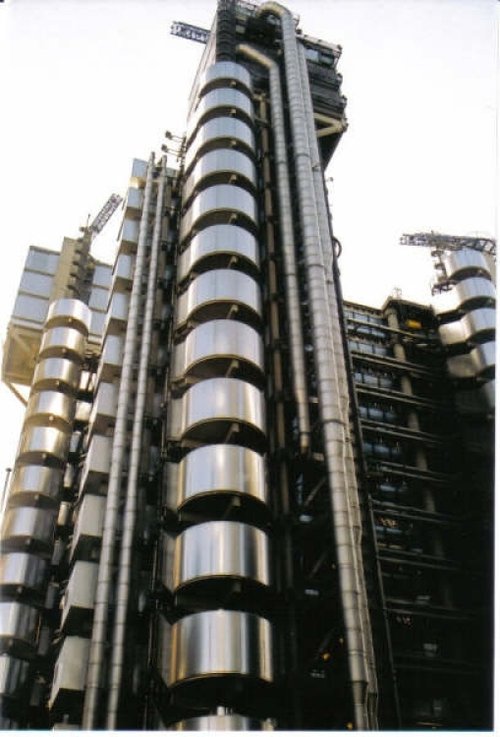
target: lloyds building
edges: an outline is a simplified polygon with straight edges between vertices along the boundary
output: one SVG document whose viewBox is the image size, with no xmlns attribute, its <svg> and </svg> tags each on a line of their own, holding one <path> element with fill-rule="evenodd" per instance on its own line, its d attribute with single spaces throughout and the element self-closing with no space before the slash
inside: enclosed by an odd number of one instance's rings
<svg viewBox="0 0 500 737">
<path fill-rule="evenodd" d="M 419 235 L 405 236 L 408 244 L 430 243 L 437 270 L 432 307 L 390 297 L 380 309 L 343 301 L 338 268 L 340 245 L 333 234 L 323 174 L 346 127 L 337 45 L 306 36 L 289 10 L 277 3 L 219 0 L 211 32 L 180 25 L 175 31 L 206 42 L 191 93 L 189 118 L 176 163 L 161 154 L 133 161 L 114 264 L 96 261 L 90 247 L 99 223 L 83 228 L 80 237 L 65 239 L 61 252 L 30 247 L 5 342 L 2 380 L 31 389 L 2 519 L 0 567 L 0 697 L 3 728 L 198 730 L 492 729 L 493 443 L 495 344 L 494 242 L 488 240 Z"/>
</svg>

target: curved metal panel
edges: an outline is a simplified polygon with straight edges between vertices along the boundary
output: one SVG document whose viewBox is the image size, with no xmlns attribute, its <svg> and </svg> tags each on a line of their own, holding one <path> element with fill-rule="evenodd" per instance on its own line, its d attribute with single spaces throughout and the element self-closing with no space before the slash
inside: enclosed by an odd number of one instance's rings
<svg viewBox="0 0 500 737">
<path fill-rule="evenodd" d="M 73 327 L 60 326 L 51 328 L 44 332 L 42 339 L 39 353 L 41 357 L 64 357 L 66 354 L 70 354 L 72 358 L 81 360 L 83 356 L 85 348 L 85 337 L 82 332 Z"/>
<path fill-rule="evenodd" d="M 272 636 L 271 624 L 266 620 L 253 614 L 237 611 L 216 610 L 201 612 L 186 616 L 172 626 L 172 643 L 169 685 L 174 686 L 185 680 L 203 677 L 232 674 L 248 676 L 269 682 L 273 680 L 271 640 Z"/>
<path fill-rule="evenodd" d="M 73 327 L 87 335 L 89 331 L 91 322 L 91 311 L 88 306 L 78 299 L 62 298 L 55 301 L 50 305 L 46 321 L 46 327 L 65 326 L 69 326 Z"/>
<path fill-rule="evenodd" d="M 36 365 L 33 376 L 32 384 L 32 388 L 41 389 L 60 388 L 67 391 L 76 392 L 79 386 L 80 370 L 79 366 L 73 361 L 65 358 L 44 358 Z"/>
<path fill-rule="evenodd" d="M 185 504 L 200 497 L 218 494 L 234 494 L 250 498 L 267 505 L 268 493 L 264 458 L 258 453 L 250 449 L 237 445 L 215 444 L 194 449 L 183 458 L 177 466 L 178 470 L 176 489 L 177 498 L 176 503 L 178 509 Z"/>
<path fill-rule="evenodd" d="M 258 321 L 262 312 L 260 289 L 256 281 L 247 275 L 236 271 L 225 269 L 215 269 L 206 273 L 200 274 L 178 298 L 175 324 L 177 328 L 189 319 L 201 322 L 219 318 L 227 318 L 230 309 L 233 305 L 240 312 L 242 317 L 249 317 Z"/>
<path fill-rule="evenodd" d="M 245 122 L 233 117 L 225 116 L 221 116 L 209 120 L 201 126 L 189 146 L 185 156 L 184 164 L 186 174 L 188 173 L 194 161 L 198 154 L 205 150 L 222 147 L 229 148 L 240 147 L 251 152 L 255 152 L 255 138 L 251 127 Z"/>
<path fill-rule="evenodd" d="M 15 698 L 21 694 L 28 681 L 30 666 L 29 662 L 19 659 L 7 654 L 2 654 L 0 657 L 0 696 Z"/>
<path fill-rule="evenodd" d="M 8 587 L 16 589 L 23 588 L 39 593 L 43 593 L 45 586 L 45 581 L 48 568 L 48 563 L 40 557 L 32 554 L 21 552 L 14 552 L 0 555 L 0 585 L 4 590 Z"/>
<path fill-rule="evenodd" d="M 223 88 L 211 90 L 200 99 L 200 100 L 188 123 L 186 137 L 186 141 L 188 145 L 199 124 L 214 114 L 215 111 L 219 111 L 219 115 L 234 115 L 250 122 L 253 120 L 253 103 L 248 95 L 236 89 Z"/>
<path fill-rule="evenodd" d="M 75 411 L 75 402 L 73 398 L 61 392 L 47 390 L 32 393 L 29 398 L 26 410 L 25 419 L 25 424 L 42 424 L 55 423 L 56 425 L 61 423 L 65 426 L 64 430 L 68 431 L 73 420 Z"/>
<path fill-rule="evenodd" d="M 27 507 L 18 507 L 7 510 L 2 527 L 2 550 L 11 552 L 17 548 L 24 550 L 28 544 L 32 543 L 44 549 L 50 549 L 52 545 L 55 525 L 55 515 L 53 511 L 41 508 Z"/>
<path fill-rule="evenodd" d="M 256 330 L 242 322 L 231 320 L 212 320 L 196 327 L 189 333 L 183 342 L 175 346 L 172 379 L 189 376 L 206 377 L 223 376 L 227 374 L 229 364 L 234 360 L 247 364 L 254 374 L 256 368 L 260 373 L 264 373 L 264 352 L 262 338 Z"/>
<path fill-rule="evenodd" d="M 220 420 L 245 424 L 265 434 L 266 429 L 265 420 L 265 402 L 263 393 L 254 386 L 239 379 L 223 378 L 217 378 L 202 381 L 188 389 L 182 398 L 181 436 L 185 436 L 194 428 L 199 425 L 211 424 Z"/>
<path fill-rule="evenodd" d="M 259 254 L 257 240 L 250 232 L 236 225 L 219 224 L 207 227 L 193 237 L 188 246 L 179 257 L 177 274 L 179 283 L 185 279 L 193 269 L 202 270 L 224 266 L 233 265 L 242 270 L 257 273 L 259 266 Z"/>
<path fill-rule="evenodd" d="M 233 713 L 231 714 L 209 715 L 198 717 L 194 717 L 175 723 L 168 728 L 173 731 L 259 731 L 269 729 L 269 725 L 257 719 Z"/>
<path fill-rule="evenodd" d="M 11 643 L 12 649 L 21 654 L 29 656 L 34 653 L 37 643 L 40 616 L 38 610 L 23 603 L 13 602 L 0 602 L 0 639 L 12 641 Z"/>
<path fill-rule="evenodd" d="M 478 271 L 489 276 L 490 270 L 487 260 L 482 252 L 471 249 L 462 249 L 460 250 L 447 253 L 443 256 L 443 260 L 445 267 L 447 277 L 451 279 L 461 279 L 467 276 L 478 275 Z"/>
<path fill-rule="evenodd" d="M 9 497 L 9 506 L 24 504 L 28 506 L 42 504 L 54 505 L 59 502 L 61 494 L 61 483 L 63 475 L 63 469 L 37 465 L 15 466 L 12 476 Z"/>
<path fill-rule="evenodd" d="M 247 191 L 235 185 L 227 184 L 219 184 L 210 187 L 196 195 L 187 211 L 182 218 L 180 228 L 180 241 L 184 240 L 190 233 L 192 229 L 204 220 L 206 225 L 211 225 L 220 223 L 225 224 L 233 223 L 237 218 L 243 218 L 255 226 L 257 225 L 257 207 L 255 197 Z"/>
<path fill-rule="evenodd" d="M 53 462 L 65 463 L 70 437 L 69 433 L 55 427 L 39 426 L 31 426 L 24 429 L 21 436 L 18 452 L 18 459 L 26 463 L 36 462 L 42 459 L 47 459 Z"/>
<path fill-rule="evenodd" d="M 439 316 L 456 310 L 460 308 L 485 306 L 489 306 L 495 303 L 496 295 L 495 287 L 489 279 L 482 277 L 472 277 L 464 280 L 458 283 L 450 290 L 435 296 L 433 300 L 433 306 L 435 313 Z"/>
<path fill-rule="evenodd" d="M 232 61 L 218 61 L 206 68 L 199 78 L 197 95 L 201 97 L 208 89 L 223 86 L 227 87 L 231 86 L 235 83 L 247 89 L 251 95 L 252 88 L 251 76 L 247 69 L 241 65 Z"/>
<path fill-rule="evenodd" d="M 496 343 L 493 341 L 479 345 L 468 353 L 450 357 L 447 361 L 448 370 L 451 376 L 458 379 L 471 378 L 479 376 L 485 376 L 492 377 L 495 371 Z"/>
<path fill-rule="evenodd" d="M 187 528 L 179 534 L 175 541 L 173 560 L 172 579 L 169 588 L 175 590 L 200 578 L 225 577 L 250 579 L 265 586 L 270 586 L 269 540 L 266 534 L 258 528 L 238 522 L 226 521 L 210 521 Z"/>
<path fill-rule="evenodd" d="M 481 308 L 467 313 L 459 320 L 443 324 L 439 328 L 440 338 L 444 345 L 454 345 L 477 339 L 481 336 L 490 333 L 493 337 L 496 327 L 496 311 L 492 308 Z"/>
<path fill-rule="evenodd" d="M 200 188 L 206 180 L 213 179 L 213 183 L 243 184 L 255 190 L 257 182 L 256 168 L 252 160 L 244 153 L 226 148 L 218 148 L 202 155 L 198 160 L 183 185 L 183 203 L 188 202 L 196 188 Z"/>
</svg>

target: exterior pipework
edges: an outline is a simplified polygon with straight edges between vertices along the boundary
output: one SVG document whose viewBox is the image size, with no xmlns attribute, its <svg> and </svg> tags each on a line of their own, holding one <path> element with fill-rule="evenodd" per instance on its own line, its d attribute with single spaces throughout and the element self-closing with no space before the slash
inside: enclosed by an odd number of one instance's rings
<svg viewBox="0 0 500 737">
<path fill-rule="evenodd" d="M 362 634 L 364 638 L 369 672 L 368 705 L 370 712 L 371 725 L 376 728 L 377 720 L 377 679 L 374 652 L 361 546 L 362 530 L 358 488 L 353 451 L 353 440 L 351 435 L 349 411 L 350 401 L 346 369 L 346 359 L 340 326 L 339 302 L 333 275 L 333 254 L 321 161 L 314 122 L 311 93 L 304 47 L 297 41 L 301 73 L 302 94 L 306 111 L 307 131 L 312 162 L 312 168 L 319 229 L 326 272 L 326 278 L 330 312 L 330 320 L 335 361 L 333 365 L 339 396 L 339 409 L 342 414 L 345 431 L 344 449 L 345 453 L 346 492 L 351 516 L 350 524 L 353 530 L 355 563 L 361 602 L 361 614 L 363 621 Z"/>
<path fill-rule="evenodd" d="M 275 158 L 284 269 L 286 303 L 290 338 L 293 382 L 298 421 L 300 449 L 302 453 L 307 453 L 310 445 L 310 423 L 307 399 L 308 395 L 305 371 L 304 352 L 304 345 L 301 322 L 294 235 L 291 214 L 292 210 L 287 157 L 283 103 L 281 89 L 281 77 L 278 65 L 263 53 L 246 44 L 238 45 L 238 52 L 268 69 L 273 130 L 275 149 Z"/>
<path fill-rule="evenodd" d="M 113 632 L 113 642 L 107 714 L 107 729 L 113 730 L 117 728 L 118 707 L 123 670 L 127 615 L 130 587 L 133 544 L 137 513 L 139 469 L 143 442 L 142 431 L 146 403 L 149 360 L 152 338 L 154 308 L 161 234 L 166 173 L 165 161 L 162 159 L 157 195 L 154 229 L 152 241 L 139 363 L 128 475 L 126 498 L 120 554 L 119 571 Z"/>
<path fill-rule="evenodd" d="M 94 729 L 97 725 L 98 698 L 101 685 L 101 677 L 106 640 L 111 587 L 113 580 L 113 558 L 120 501 L 120 492 L 126 442 L 127 418 L 130 399 L 133 369 L 137 348 L 137 338 L 142 281 L 146 258 L 150 203 L 153 184 L 154 155 L 152 153 L 148 165 L 143 208 L 140 224 L 135 268 L 126 333 L 114 436 L 104 523 L 102 545 L 99 567 L 93 627 L 90 648 L 82 722 L 82 729 Z"/>
<path fill-rule="evenodd" d="M 364 626 L 357 571 L 354 537 L 350 517 L 345 478 L 345 423 L 339 408 L 339 400 L 333 368 L 335 359 L 329 322 L 329 301 L 326 287 L 325 268 L 319 235 L 319 225 L 315 215 L 314 186 L 309 148 L 307 139 L 306 116 L 301 89 L 299 59 L 293 17 L 287 9 L 275 2 L 266 2 L 256 10 L 256 15 L 272 14 L 280 18 L 284 50 L 284 60 L 289 103 L 289 111 L 296 166 L 299 205 L 309 297 L 311 306 L 311 317 L 318 383 L 318 390 L 334 525 L 342 609 L 345 630 L 355 725 L 357 729 L 367 729 L 371 727 L 367 706 L 367 693 L 369 679 L 367 657 L 363 633 Z"/>
</svg>

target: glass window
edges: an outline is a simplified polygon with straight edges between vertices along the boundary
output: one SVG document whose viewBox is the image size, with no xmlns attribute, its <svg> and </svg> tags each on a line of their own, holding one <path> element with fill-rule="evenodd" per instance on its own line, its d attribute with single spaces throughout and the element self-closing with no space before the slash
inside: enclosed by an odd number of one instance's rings
<svg viewBox="0 0 500 737">
<path fill-rule="evenodd" d="M 55 274 L 57 267 L 60 254 L 48 252 L 33 248 L 30 248 L 26 262 L 26 269 L 31 270 L 38 271 L 51 274 Z"/>
<path fill-rule="evenodd" d="M 92 281 L 94 286 L 104 287 L 108 288 L 111 282 L 112 271 L 112 267 L 104 264 L 99 264 L 101 265 L 96 265 Z"/>
<path fill-rule="evenodd" d="M 94 310 L 98 310 L 105 311 L 107 307 L 108 297 L 108 290 L 94 287 L 91 292 L 89 303 L 89 307 Z"/>
<path fill-rule="evenodd" d="M 102 312 L 92 311 L 90 333 L 96 335 L 100 336 L 103 332 L 106 313 Z"/>
<path fill-rule="evenodd" d="M 13 312 L 13 316 L 40 323 L 44 323 L 48 310 L 49 300 L 25 295 L 18 295 L 15 304 Z"/>
<path fill-rule="evenodd" d="M 49 299 L 53 281 L 53 277 L 47 274 L 41 274 L 25 270 L 22 275 L 19 290 L 29 294 L 41 296 Z"/>
</svg>

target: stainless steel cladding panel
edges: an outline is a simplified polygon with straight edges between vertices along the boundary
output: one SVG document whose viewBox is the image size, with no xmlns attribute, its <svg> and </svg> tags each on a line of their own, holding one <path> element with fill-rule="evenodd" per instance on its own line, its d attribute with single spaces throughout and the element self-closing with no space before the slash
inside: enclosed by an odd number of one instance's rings
<svg viewBox="0 0 500 737">
<path fill-rule="evenodd" d="M 180 228 L 180 240 L 183 241 L 190 233 L 194 227 L 198 225 L 202 219 L 207 220 L 206 225 L 217 224 L 211 220 L 219 219 L 226 223 L 232 223 L 236 218 L 241 217 L 246 218 L 255 228 L 257 224 L 257 205 L 254 196 L 244 189 L 235 185 L 227 184 L 219 184 L 210 187 L 196 195 L 189 208 L 182 218 Z"/>
<path fill-rule="evenodd" d="M 80 360 L 83 355 L 85 348 L 85 337 L 83 333 L 77 329 L 72 327 L 61 326 L 51 328 L 45 331 L 42 338 L 40 349 L 40 357 L 59 357 L 69 353 L 70 358 Z"/>
<path fill-rule="evenodd" d="M 182 399 L 182 434 L 195 425 L 219 419 L 225 419 L 244 423 L 259 429 L 265 434 L 265 403 L 263 394 L 254 386 L 238 379 L 217 378 L 203 381 L 191 387 L 184 395 Z"/>
<path fill-rule="evenodd" d="M 32 388 L 38 389 L 51 388 L 60 389 L 74 393 L 78 389 L 80 370 L 78 365 L 72 360 L 61 358 L 46 358 L 39 361 L 35 368 L 32 381 Z"/>
<path fill-rule="evenodd" d="M 53 510 L 30 507 L 18 507 L 7 510 L 2 527 L 2 545 L 4 550 L 12 550 L 15 545 L 22 550 L 31 540 L 48 550 L 52 547 L 55 522 L 55 514 Z"/>
<path fill-rule="evenodd" d="M 96 493 L 105 493 L 107 481 L 110 470 L 112 446 L 112 438 L 107 436 L 98 435 L 94 435 L 90 442 L 82 469 L 81 476 L 80 488 L 87 492 L 92 491 Z"/>
<path fill-rule="evenodd" d="M 238 116 L 250 122 L 253 120 L 253 105 L 249 96 L 241 91 L 234 89 L 223 88 L 212 90 L 202 97 L 196 109 L 188 122 L 186 140 L 189 144 L 200 123 L 210 117 L 214 117 L 217 112 L 222 116 L 232 112 L 236 112 Z"/>
<path fill-rule="evenodd" d="M 235 82 L 239 85 L 246 88 L 250 94 L 252 91 L 252 84 L 250 74 L 246 68 L 232 61 L 219 61 L 209 66 L 199 77 L 197 94 L 201 97 L 208 88 L 225 86 L 226 87 L 232 86 Z"/>
<path fill-rule="evenodd" d="M 0 696 L 15 697 L 19 695 L 25 685 L 27 684 L 30 666 L 28 661 L 19 659 L 7 654 L 2 654 L 0 657 Z"/>
<path fill-rule="evenodd" d="M 192 270 L 199 269 L 201 263 L 205 260 L 210 263 L 210 268 L 215 263 L 230 259 L 237 267 L 240 261 L 244 262 L 247 267 L 256 273 L 259 267 L 259 258 L 258 245 L 254 236 L 245 229 L 235 225 L 220 224 L 207 227 L 193 237 L 188 246 L 179 257 L 177 274 L 179 282 L 186 278 Z"/>
<path fill-rule="evenodd" d="M 129 307 L 130 299 L 129 294 L 117 292 L 111 294 L 109 302 L 108 310 L 106 314 L 105 325 L 105 334 L 117 334 L 119 335 L 125 332 L 127 322 L 129 315 Z"/>
<path fill-rule="evenodd" d="M 478 346 L 468 353 L 451 357 L 447 359 L 447 365 L 449 373 L 453 378 L 462 379 L 486 375 L 488 378 L 492 378 L 495 370 L 496 348 L 496 343 L 492 341 Z"/>
<path fill-rule="evenodd" d="M 171 586 L 173 590 L 201 578 L 224 577 L 247 578 L 266 586 L 270 586 L 269 539 L 263 531 L 252 526 L 238 522 L 226 521 L 209 521 L 186 529 L 178 535 L 175 541 L 173 570 Z"/>
<path fill-rule="evenodd" d="M 35 505 L 38 502 L 46 503 L 52 505 L 58 502 L 61 494 L 62 469 L 36 465 L 28 465 L 24 466 L 19 466 L 14 469 L 11 480 L 9 502 L 11 506 L 23 504 L 32 500 Z"/>
<path fill-rule="evenodd" d="M 168 683 L 172 686 L 189 679 L 226 674 L 243 675 L 270 682 L 273 678 L 271 642 L 272 632 L 270 623 L 261 617 L 240 611 L 212 610 L 189 615 L 176 622 L 171 629 L 172 640 L 169 679 Z"/>
<path fill-rule="evenodd" d="M 76 556 L 77 558 L 94 560 L 101 543 L 106 499 L 92 494 L 86 494 L 83 498 L 75 523 L 73 533 L 70 556 L 72 559 Z"/>
<path fill-rule="evenodd" d="M 76 561 L 73 567 L 62 601 L 62 613 L 61 622 L 64 629 L 68 616 L 72 610 L 90 610 L 94 608 L 98 568 L 98 564 L 84 561 Z"/>
<path fill-rule="evenodd" d="M 61 392 L 47 390 L 38 392 L 32 393 L 29 399 L 26 410 L 25 419 L 25 424 L 48 424 L 52 422 L 64 424 L 64 430 L 70 432 L 70 427 L 74 417 L 75 405 L 73 398 Z"/>
<path fill-rule="evenodd" d="M 170 730 L 181 731 L 255 731 L 265 730 L 267 727 L 266 723 L 253 718 L 236 714 L 231 714 L 213 715 L 195 717 L 181 721 L 171 725 Z"/>
<path fill-rule="evenodd" d="M 178 508 L 193 498 L 200 496 L 226 492 L 251 497 L 266 504 L 268 496 L 264 458 L 255 451 L 240 446 L 217 444 L 201 447 L 193 450 L 184 457 L 178 465 L 178 469 L 176 489 Z"/>
<path fill-rule="evenodd" d="M 5 587 L 16 587 L 23 588 L 37 592 L 43 592 L 48 566 L 47 562 L 38 556 L 22 552 L 10 553 L 0 555 L 0 586 Z"/>
<path fill-rule="evenodd" d="M 220 320 L 212 320 L 196 327 L 189 333 L 184 341 L 176 346 L 174 352 L 174 362 L 172 375 L 174 378 L 196 372 L 197 367 L 215 359 L 234 359 L 249 364 L 263 372 L 264 368 L 264 355 L 262 339 L 256 330 L 245 324 L 238 321 Z"/>
<path fill-rule="evenodd" d="M 64 691 L 83 691 L 85 687 L 85 682 L 88 663 L 90 643 L 88 639 L 80 637 L 66 637 L 61 648 L 55 665 L 51 693 L 49 701 L 49 708 L 53 708 L 55 702 L 59 694 Z"/>
<path fill-rule="evenodd" d="M 255 152 L 255 138 L 251 127 L 243 121 L 227 116 L 213 118 L 201 126 L 192 141 L 186 153 L 184 165 L 186 174 L 188 174 L 191 167 L 199 152 L 207 148 L 224 147 L 229 148 L 235 145 L 252 152 Z"/>
<path fill-rule="evenodd" d="M 95 394 L 90 413 L 89 422 L 92 433 L 105 434 L 107 428 L 115 422 L 117 411 L 118 389 L 117 383 L 113 383 L 101 381 L 96 394 Z"/>
<path fill-rule="evenodd" d="M 111 292 L 120 292 L 129 290 L 131 284 L 134 271 L 135 257 L 129 254 L 122 253 L 118 255 L 114 265 L 112 279 Z"/>
<path fill-rule="evenodd" d="M 46 327 L 63 326 L 69 326 L 74 327 L 87 335 L 90 327 L 91 317 L 91 312 L 88 306 L 79 300 L 68 298 L 64 298 L 54 301 L 49 308 L 46 323 Z"/>
<path fill-rule="evenodd" d="M 186 204 L 196 188 L 200 188 L 204 181 L 212 177 L 223 178 L 225 183 L 232 183 L 236 182 L 240 184 L 244 181 L 245 185 L 255 189 L 257 180 L 255 164 L 245 153 L 229 149 L 219 148 L 201 155 L 183 185 L 183 200 Z"/>
<path fill-rule="evenodd" d="M 460 279 L 470 275 L 477 274 L 477 272 L 482 272 L 488 276 L 491 272 L 486 258 L 481 252 L 470 249 L 461 249 L 461 250 L 443 254 L 443 260 L 447 277 L 451 279 Z"/>
<path fill-rule="evenodd" d="M 458 344 L 467 342 L 487 333 L 494 334 L 496 327 L 496 309 L 484 307 L 467 313 L 461 319 L 444 324 L 439 327 L 439 333 L 441 340 L 445 346 Z"/>
<path fill-rule="evenodd" d="M 260 317 L 262 313 L 262 306 L 260 289 L 256 281 L 247 275 L 239 272 L 226 269 L 214 269 L 209 272 L 201 274 L 192 282 L 184 293 L 179 296 L 177 305 L 176 318 L 176 326 L 182 325 L 190 318 L 196 318 L 201 321 L 227 316 L 228 306 L 233 305 L 244 307 L 245 311 Z"/>
<path fill-rule="evenodd" d="M 124 207 L 126 215 L 140 216 L 140 213 L 142 210 L 144 199 L 144 190 L 133 187 L 129 187 L 127 191 L 126 200 Z"/>
<path fill-rule="evenodd" d="M 37 644 L 38 633 L 40 618 L 38 610 L 26 604 L 15 602 L 0 602 L 0 640 L 12 640 L 12 650 L 20 655 L 28 657 L 33 654 Z"/>
<path fill-rule="evenodd" d="M 135 251 L 137 246 L 139 234 L 139 221 L 134 219 L 126 218 L 123 221 L 120 236 L 121 243 L 120 248 L 120 252 L 129 253 Z"/>
<path fill-rule="evenodd" d="M 434 310 L 437 315 L 442 315 L 457 310 L 460 306 L 465 308 L 468 304 L 472 310 L 473 307 L 490 305 L 494 304 L 496 295 L 495 287 L 489 279 L 482 277 L 472 277 L 458 283 L 450 290 L 437 295 L 433 299 L 433 306 Z"/>
<path fill-rule="evenodd" d="M 123 362 L 123 354 L 124 340 L 123 336 L 111 335 L 107 335 L 104 341 L 102 353 L 97 373 L 97 382 L 104 381 L 111 381 L 120 375 Z"/>
<path fill-rule="evenodd" d="M 18 459 L 27 462 L 40 460 L 42 458 L 49 457 L 52 461 L 61 463 L 65 462 L 70 437 L 68 433 L 57 428 L 42 426 L 33 426 L 25 428 L 21 435 L 18 453 Z"/>
</svg>

